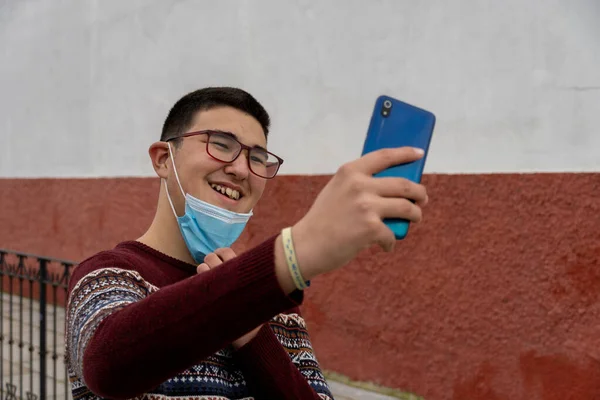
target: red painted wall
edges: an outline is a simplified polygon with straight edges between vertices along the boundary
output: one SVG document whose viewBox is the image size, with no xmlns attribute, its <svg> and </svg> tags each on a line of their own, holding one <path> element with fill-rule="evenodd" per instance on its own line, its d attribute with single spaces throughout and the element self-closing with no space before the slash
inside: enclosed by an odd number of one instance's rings
<svg viewBox="0 0 600 400">
<path fill-rule="evenodd" d="M 304 310 L 318 356 L 324 367 L 360 380 L 367 380 L 417 393 L 429 399 L 473 400 L 600 399 L 600 174 L 501 174 L 493 175 L 427 175 L 424 180 L 431 199 L 422 224 L 411 228 L 408 238 L 390 255 L 371 248 L 344 269 L 316 278 L 308 292 Z M 77 260 L 141 234 L 152 219 L 159 181 L 152 179 L 70 179 L 66 180 L 0 180 L 0 247 Z M 247 248 L 301 217 L 329 176 L 283 176 L 272 181 L 237 249 Z"/>
</svg>

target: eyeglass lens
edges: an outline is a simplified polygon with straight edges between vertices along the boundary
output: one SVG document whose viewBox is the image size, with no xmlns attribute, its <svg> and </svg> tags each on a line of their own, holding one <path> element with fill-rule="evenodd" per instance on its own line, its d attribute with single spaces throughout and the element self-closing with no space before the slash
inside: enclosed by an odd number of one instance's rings
<svg viewBox="0 0 600 400">
<path fill-rule="evenodd" d="M 237 157 L 241 150 L 241 144 L 233 138 L 227 135 L 218 133 L 214 133 L 210 135 L 208 143 L 208 151 L 211 156 L 223 162 L 231 162 Z M 249 167 L 252 172 L 259 176 L 269 178 L 275 175 L 279 166 L 279 160 L 272 154 L 260 148 L 251 148 L 248 155 Z"/>
</svg>

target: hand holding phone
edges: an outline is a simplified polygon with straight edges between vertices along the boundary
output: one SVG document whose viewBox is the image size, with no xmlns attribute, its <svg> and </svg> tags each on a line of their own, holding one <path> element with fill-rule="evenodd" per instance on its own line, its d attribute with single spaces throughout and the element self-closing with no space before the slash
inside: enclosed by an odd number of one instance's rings
<svg viewBox="0 0 600 400">
<path fill-rule="evenodd" d="M 373 175 L 377 177 L 389 177 L 404 178 L 420 184 L 436 120 L 435 115 L 430 112 L 387 96 L 379 96 L 376 101 L 369 126 L 362 153 L 364 155 L 383 148 L 416 147 L 422 149 L 425 154 L 421 159 L 405 164 L 393 166 Z M 410 221 L 402 219 L 384 219 L 385 224 L 394 232 L 396 239 L 400 240 L 405 238 L 408 232 Z"/>
<path fill-rule="evenodd" d="M 350 261 L 361 251 L 377 243 L 384 251 L 392 251 L 397 240 L 406 236 L 409 221 L 418 222 L 422 219 L 421 206 L 427 203 L 427 191 L 420 181 L 433 127 L 431 114 L 387 97 L 382 97 L 377 100 L 362 156 L 341 166 L 332 178 L 321 191 L 308 211 L 292 228 L 292 233 L 297 261 L 304 279 L 309 280 L 321 274 L 337 269 Z M 282 242 L 278 241 L 276 256 L 276 274 L 287 294 L 295 288 L 289 274 Z"/>
<path fill-rule="evenodd" d="M 424 186 L 406 179 L 393 177 L 378 178 L 373 176 L 396 165 L 409 163 L 421 160 L 424 154 L 411 147 L 401 147 L 376 150 L 341 166 L 317 197 L 308 212 L 291 228 L 297 258 L 304 279 L 309 280 L 323 273 L 337 269 L 353 259 L 361 251 L 376 244 L 386 251 L 392 251 L 397 241 L 395 234 L 384 222 L 387 218 L 400 218 L 419 223 L 422 217 L 421 206 L 427 203 L 427 192 Z M 286 276 L 287 264 L 278 262 L 278 276 Z M 282 283 L 282 287 L 289 287 Z"/>
</svg>

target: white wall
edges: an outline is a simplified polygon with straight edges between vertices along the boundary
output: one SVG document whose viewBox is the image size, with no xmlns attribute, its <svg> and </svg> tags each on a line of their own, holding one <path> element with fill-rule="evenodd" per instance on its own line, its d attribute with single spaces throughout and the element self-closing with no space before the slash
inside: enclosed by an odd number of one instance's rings
<svg viewBox="0 0 600 400">
<path fill-rule="evenodd" d="M 591 171 L 600 170 L 600 0 L 437 0 L 431 1 L 395 0 L 382 1 L 346 0 L 139 1 L 127 0 L 9 0 L 0 2 L 0 177 L 137 176 L 153 175 L 146 154 L 147 146 L 159 137 L 162 123 L 172 103 L 185 93 L 207 85 L 235 85 L 249 90 L 270 110 L 274 123 L 269 147 L 287 160 L 281 173 L 332 173 L 343 162 L 359 156 L 373 101 L 382 92 L 436 112 L 438 123 L 427 167 L 427 172 Z"/>
</svg>

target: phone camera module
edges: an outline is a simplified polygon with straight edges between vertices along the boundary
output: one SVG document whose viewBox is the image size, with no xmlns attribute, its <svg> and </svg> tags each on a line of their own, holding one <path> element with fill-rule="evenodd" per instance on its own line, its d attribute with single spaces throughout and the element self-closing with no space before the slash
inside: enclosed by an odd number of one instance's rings
<svg viewBox="0 0 600 400">
<path fill-rule="evenodd" d="M 383 102 L 383 106 L 381 111 L 382 115 L 384 118 L 388 117 L 391 111 L 392 106 L 392 102 L 390 100 L 386 100 Z"/>
</svg>

